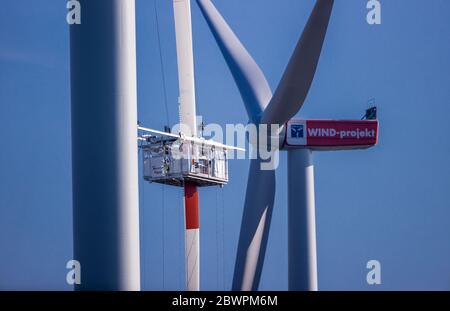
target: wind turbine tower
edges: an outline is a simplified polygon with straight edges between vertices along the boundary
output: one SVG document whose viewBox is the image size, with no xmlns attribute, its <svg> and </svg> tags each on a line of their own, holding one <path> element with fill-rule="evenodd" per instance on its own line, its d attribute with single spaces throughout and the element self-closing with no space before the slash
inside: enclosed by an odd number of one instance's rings
<svg viewBox="0 0 450 311">
<path fill-rule="evenodd" d="M 81 266 L 81 284 L 75 286 L 75 290 L 140 290 L 139 226 L 137 129 L 135 14 L 135 0 L 80 0 L 82 15 L 81 25 L 70 25 L 71 108 L 72 136 L 73 227 L 74 235 L 74 259 L 79 261 Z"/>
</svg>

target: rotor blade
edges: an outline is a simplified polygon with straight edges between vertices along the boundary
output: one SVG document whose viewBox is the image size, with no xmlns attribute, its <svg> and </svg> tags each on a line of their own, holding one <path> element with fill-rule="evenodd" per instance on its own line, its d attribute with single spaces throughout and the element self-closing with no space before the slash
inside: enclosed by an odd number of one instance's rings
<svg viewBox="0 0 450 311">
<path fill-rule="evenodd" d="M 210 0 L 196 0 L 212 32 L 226 61 L 236 83 L 238 87 L 249 117 L 254 123 L 258 123 L 263 111 L 272 97 L 272 93 L 264 75 L 262 71 L 231 29 Z"/>
<path fill-rule="evenodd" d="M 275 178 L 275 170 L 260 170 L 261 160 L 255 159 L 251 161 L 244 208 L 241 225 L 238 247 L 235 266 L 232 290 L 236 290 L 253 291 L 258 289 L 262 269 L 264 260 L 268 237 L 274 202 L 276 181 Z"/>
<path fill-rule="evenodd" d="M 243 148 L 227 145 L 221 143 L 213 140 L 208 140 L 203 138 L 193 137 L 182 136 L 179 134 L 174 134 L 156 130 L 139 126 L 138 125 L 138 129 L 142 131 L 160 135 L 163 136 L 187 140 L 185 141 L 190 141 L 209 146 L 213 146 L 227 150 L 232 150 L 241 151 L 245 152 L 246 150 L 247 149 Z M 139 141 L 143 139 L 145 141 L 142 137 L 138 137 Z"/>
<path fill-rule="evenodd" d="M 138 130 L 155 134 L 158 134 L 163 136 L 176 138 L 180 138 L 180 135 L 169 133 L 152 129 L 143 127 L 142 126 L 138 126 Z"/>
<path fill-rule="evenodd" d="M 332 11 L 334 0 L 317 0 L 316 4 L 307 23 L 307 24 L 284 73 L 280 83 L 273 97 L 263 115 L 261 123 L 266 124 L 283 124 L 293 117 L 299 111 L 303 104 L 307 95 L 313 80 L 319 60 L 324 40 Z"/>
<path fill-rule="evenodd" d="M 180 123 L 183 128 L 183 130 L 187 136 L 197 136 L 196 117 L 195 82 L 194 79 L 194 62 L 193 51 L 192 34 L 191 13 L 190 0 L 173 0 L 174 15 L 176 36 L 177 59 L 178 67 L 179 93 L 179 103 Z"/>
</svg>

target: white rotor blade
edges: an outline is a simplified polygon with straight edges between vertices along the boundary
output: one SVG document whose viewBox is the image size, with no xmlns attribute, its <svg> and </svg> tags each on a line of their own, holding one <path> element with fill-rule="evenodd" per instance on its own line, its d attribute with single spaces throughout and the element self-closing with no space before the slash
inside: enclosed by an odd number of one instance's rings
<svg viewBox="0 0 450 311">
<path fill-rule="evenodd" d="M 275 170 L 260 170 L 261 160 L 255 159 L 251 161 L 247 186 L 246 195 L 238 245 L 233 282 L 232 290 L 240 290 L 249 291 L 258 289 L 259 282 L 263 265 L 270 225 L 275 195 Z"/>
<path fill-rule="evenodd" d="M 266 124 L 283 124 L 293 117 L 299 111 L 303 104 L 310 88 L 315 74 L 332 11 L 334 0 L 317 0 L 316 4 L 286 69 L 279 85 L 270 103 L 264 112 L 261 123 Z"/>
<path fill-rule="evenodd" d="M 215 146 L 215 147 L 227 150 L 234 150 L 246 152 L 246 148 L 242 148 L 223 144 L 219 142 L 217 142 L 213 140 L 208 140 L 203 138 L 191 137 L 184 137 L 179 134 L 174 134 L 156 130 L 139 126 L 138 125 L 138 129 L 142 131 L 160 135 L 163 136 L 187 140 L 185 141 L 190 141 L 209 146 Z M 141 140 L 144 138 L 140 137 L 138 138 Z"/>
<path fill-rule="evenodd" d="M 249 117 L 252 122 L 258 123 L 262 113 L 272 97 L 272 93 L 264 75 L 259 67 L 231 29 L 210 0 L 196 0 L 218 44 L 232 74 L 241 94 Z"/>
<path fill-rule="evenodd" d="M 177 59 L 178 67 L 179 91 L 179 101 L 180 123 L 184 133 L 188 136 L 197 136 L 196 119 L 195 92 L 194 70 L 194 66 L 192 40 L 192 32 L 191 15 L 190 0 L 173 0 L 174 15 L 176 35 Z"/>
</svg>

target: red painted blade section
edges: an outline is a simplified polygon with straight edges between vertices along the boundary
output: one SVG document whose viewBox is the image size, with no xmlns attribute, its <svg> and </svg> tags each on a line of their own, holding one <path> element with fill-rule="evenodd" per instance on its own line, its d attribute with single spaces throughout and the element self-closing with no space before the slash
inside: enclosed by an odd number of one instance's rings
<svg viewBox="0 0 450 311">
<path fill-rule="evenodd" d="M 186 225 L 186 229 L 199 229 L 199 211 L 198 204 L 199 200 L 197 187 L 195 183 L 186 182 L 184 186 L 184 193 L 185 209 Z"/>
</svg>

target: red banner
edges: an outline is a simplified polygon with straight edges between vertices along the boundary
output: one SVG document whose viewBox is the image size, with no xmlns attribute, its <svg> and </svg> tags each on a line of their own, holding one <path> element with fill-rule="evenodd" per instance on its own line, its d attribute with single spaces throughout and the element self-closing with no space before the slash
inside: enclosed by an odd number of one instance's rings
<svg viewBox="0 0 450 311">
<path fill-rule="evenodd" d="M 286 126 L 286 132 L 285 145 L 288 147 L 300 147 L 302 146 L 320 149 L 340 149 L 363 148 L 367 148 L 377 144 L 378 136 L 378 120 L 299 120 L 293 119 L 288 122 Z"/>
</svg>

